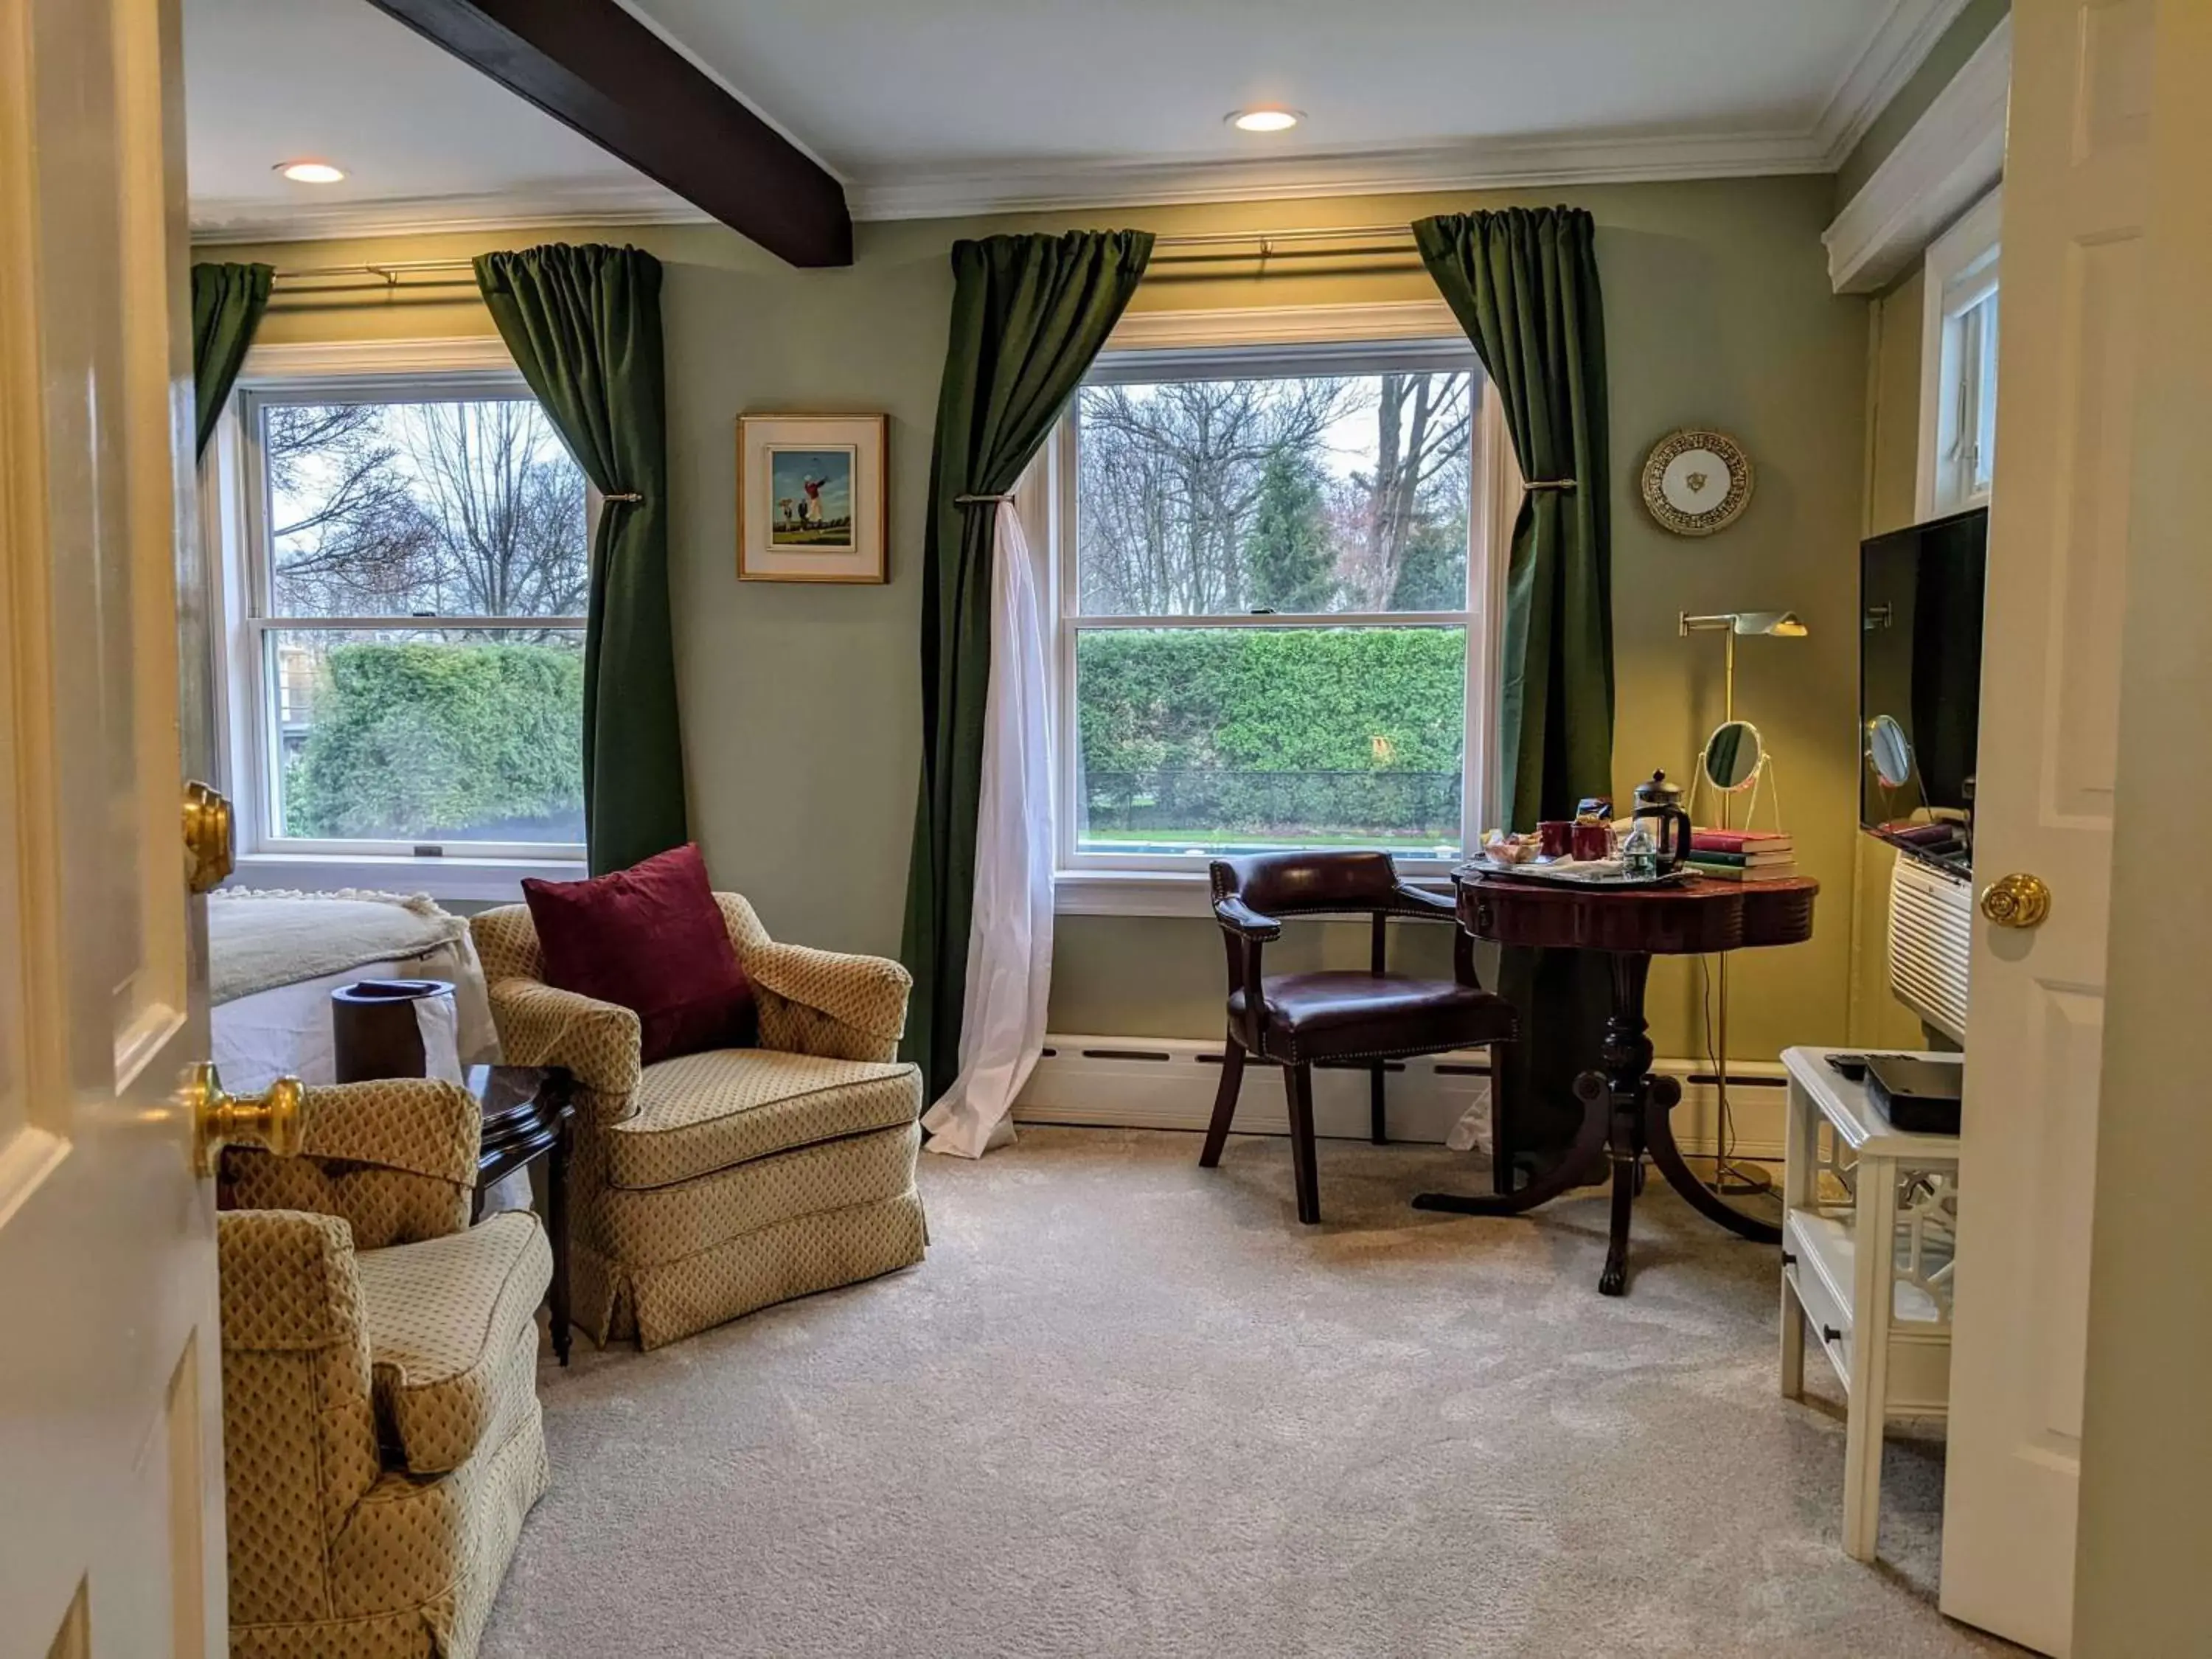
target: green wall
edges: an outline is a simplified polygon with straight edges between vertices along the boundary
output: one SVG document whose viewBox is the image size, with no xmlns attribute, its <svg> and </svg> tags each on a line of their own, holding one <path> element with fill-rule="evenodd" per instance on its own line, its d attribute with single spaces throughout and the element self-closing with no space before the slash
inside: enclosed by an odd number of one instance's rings
<svg viewBox="0 0 2212 1659">
<path fill-rule="evenodd" d="M 1832 180 L 1796 178 L 1585 187 L 1568 191 L 1406 196 L 860 226 L 853 268 L 796 272 L 717 226 L 638 227 L 219 250 L 285 264 L 448 257 L 545 240 L 635 240 L 665 261 L 677 643 L 696 831 L 719 882 L 750 893 L 777 934 L 841 950 L 896 951 L 918 759 L 918 568 L 928 454 L 951 289 L 945 252 L 956 236 L 1117 222 L 1170 232 L 1400 222 L 1430 212 L 1566 198 L 1595 215 L 1607 299 L 1613 430 L 1619 798 L 1656 765 L 1683 776 L 1722 704 L 1719 641 L 1677 637 L 1677 611 L 1795 607 L 1812 627 L 1808 640 L 1744 641 L 1737 701 L 1767 736 L 1802 861 L 1826 887 L 1814 943 L 1741 961 L 1734 975 L 1733 1045 L 1740 1057 L 1770 1057 L 1787 1043 L 1843 1040 L 1850 995 L 1855 807 L 1856 546 L 1860 532 L 1867 380 L 1863 302 L 1831 295 L 1819 235 L 1831 216 Z M 879 589 L 744 583 L 734 580 L 734 416 L 744 410 L 887 411 L 890 421 L 892 583 Z M 1062 918 L 1050 1023 L 1059 1031 L 1202 1036 L 1218 1031 L 1223 969 L 1218 933 L 1200 919 Z M 1743 441 L 1757 465 L 1757 497 L 1735 527 L 1705 541 L 1668 537 L 1644 514 L 1636 486 L 1644 452 L 1668 429 L 1691 422 L 1717 425 Z M 1139 295 L 1140 310 L 1428 300 L 1434 291 L 1417 266 L 1354 274 L 1153 279 Z M 330 304 L 279 297 L 262 335 L 267 341 L 425 337 L 490 332 L 480 304 L 402 291 L 397 298 Z M 1650 1000 L 1661 1053 L 1692 1053 L 1697 1002 L 1692 971 L 1663 964 Z M 1353 929 L 1310 929 L 1278 951 L 1280 962 L 1364 959 Z M 1446 963 L 1443 930 L 1428 929 L 1405 960 Z"/>
<path fill-rule="evenodd" d="M 1917 260 L 1909 273 L 1868 304 L 1869 343 L 1863 534 L 1870 537 L 1916 522 L 1924 287 L 1922 262 Z M 1925 1042 L 1922 1023 L 1890 992 L 1887 969 L 1889 883 L 1898 854 L 1889 846 L 1862 833 L 1855 841 L 1856 878 L 1851 915 L 1852 969 L 1847 1041 L 1863 1048 L 1919 1048 Z"/>
<path fill-rule="evenodd" d="M 1833 207 L 1838 210 L 1856 195 L 2010 9 L 2010 0 L 1969 0 L 1911 77 L 1877 117 L 1838 168 L 1834 183 Z"/>
</svg>

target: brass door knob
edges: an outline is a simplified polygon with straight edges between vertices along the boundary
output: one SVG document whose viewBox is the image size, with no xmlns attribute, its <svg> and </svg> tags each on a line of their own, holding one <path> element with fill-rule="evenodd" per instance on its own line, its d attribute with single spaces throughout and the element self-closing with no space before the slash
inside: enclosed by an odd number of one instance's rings
<svg viewBox="0 0 2212 1659">
<path fill-rule="evenodd" d="M 216 1066 L 210 1061 L 195 1062 L 187 1073 L 181 1093 L 194 1118 L 193 1166 L 199 1176 L 210 1178 L 216 1174 L 221 1153 L 225 1146 L 252 1146 L 284 1157 L 298 1154 L 303 1140 L 303 1086 L 298 1077 L 280 1077 L 259 1097 L 231 1097 L 223 1091 Z"/>
<path fill-rule="evenodd" d="M 1985 889 L 1978 900 L 1981 913 L 1996 926 L 2012 928 L 2032 928 L 2041 923 L 2049 915 L 2052 897 L 2049 888 L 2039 877 L 2027 873 L 2011 873 L 1999 878 Z"/>
<path fill-rule="evenodd" d="M 221 884 L 234 871 L 232 807 L 225 797 L 210 786 L 196 781 L 186 783 L 183 803 L 183 836 L 188 859 L 187 877 L 191 892 L 203 895 Z"/>
</svg>

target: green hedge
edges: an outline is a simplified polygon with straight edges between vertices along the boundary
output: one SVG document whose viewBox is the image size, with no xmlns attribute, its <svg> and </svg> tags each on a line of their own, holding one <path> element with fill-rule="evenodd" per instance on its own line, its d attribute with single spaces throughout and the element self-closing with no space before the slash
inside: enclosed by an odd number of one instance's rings
<svg viewBox="0 0 2212 1659">
<path fill-rule="evenodd" d="M 287 833 L 300 836 L 415 839 L 475 831 L 510 821 L 553 817 L 580 812 L 582 676 L 581 650 L 560 645 L 353 644 L 331 648 L 313 695 L 312 725 L 303 749 L 288 769 L 284 794 Z"/>
<path fill-rule="evenodd" d="M 1146 817 L 1133 796 L 1143 793 L 1162 809 L 1151 821 L 1188 818 L 1190 827 L 1295 830 L 1302 818 L 1323 830 L 1457 831 L 1457 780 L 1462 766 L 1466 638 L 1458 628 L 1152 630 L 1088 631 L 1079 640 L 1079 736 L 1093 821 L 1131 824 Z"/>
</svg>

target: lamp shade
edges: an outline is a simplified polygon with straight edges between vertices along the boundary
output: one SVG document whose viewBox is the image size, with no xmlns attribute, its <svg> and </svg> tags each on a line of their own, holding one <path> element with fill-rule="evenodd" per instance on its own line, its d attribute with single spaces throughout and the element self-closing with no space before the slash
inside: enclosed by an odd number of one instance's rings
<svg viewBox="0 0 2212 1659">
<path fill-rule="evenodd" d="M 1736 612 L 1733 620 L 1733 631 L 1741 635 L 1765 635 L 1783 637 L 1806 637 L 1809 632 L 1806 626 L 1794 611 Z"/>
</svg>

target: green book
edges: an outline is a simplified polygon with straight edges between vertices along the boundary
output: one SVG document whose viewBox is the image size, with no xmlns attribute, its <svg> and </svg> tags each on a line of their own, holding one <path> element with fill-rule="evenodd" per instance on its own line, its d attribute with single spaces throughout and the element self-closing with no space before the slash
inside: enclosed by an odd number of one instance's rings
<svg viewBox="0 0 2212 1659">
<path fill-rule="evenodd" d="M 1778 861 L 1763 866 L 1706 861 L 1709 855 L 1701 854 L 1685 861 L 1685 866 L 1702 875 L 1713 878 L 1747 882 L 1786 879 L 1794 874 L 1794 860 Z"/>
</svg>

